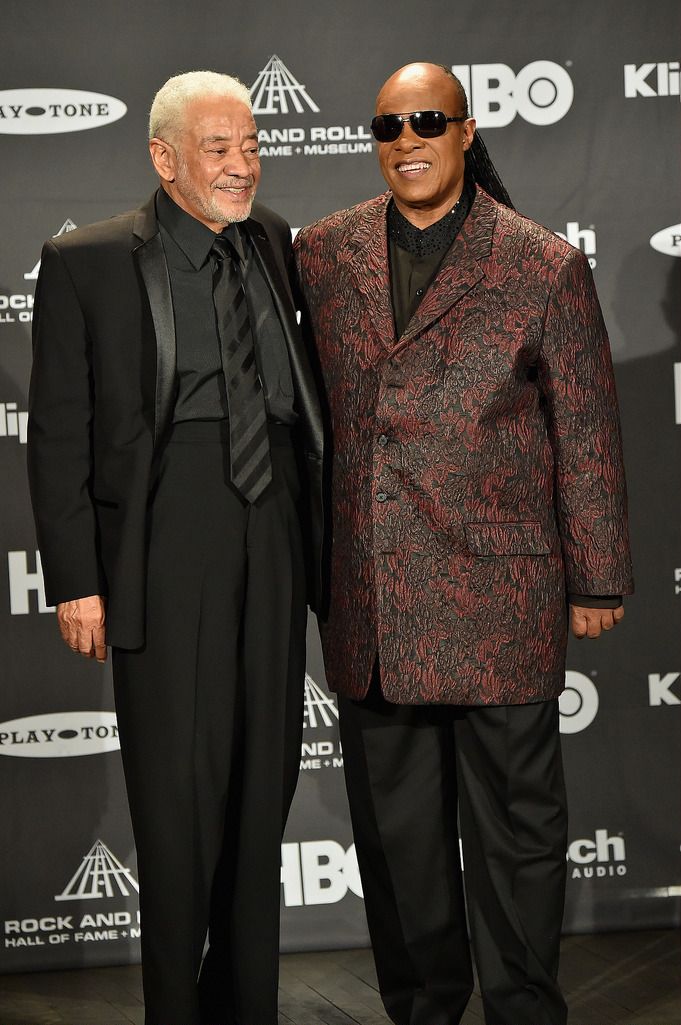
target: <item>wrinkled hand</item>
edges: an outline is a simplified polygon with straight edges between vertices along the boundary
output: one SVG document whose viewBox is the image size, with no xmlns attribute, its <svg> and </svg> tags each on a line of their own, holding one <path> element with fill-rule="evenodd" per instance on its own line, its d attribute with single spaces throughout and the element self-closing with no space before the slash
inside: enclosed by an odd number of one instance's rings
<svg viewBox="0 0 681 1025">
<path fill-rule="evenodd" d="M 94 595 L 58 604 L 56 609 L 58 622 L 62 638 L 73 651 L 89 658 L 96 658 L 98 662 L 105 662 L 107 655 L 105 636 L 105 604 L 102 596 Z"/>
<path fill-rule="evenodd" d="M 623 606 L 614 609 L 600 608 L 588 608 L 570 605 L 570 618 L 572 633 L 576 638 L 581 639 L 585 637 L 594 638 L 599 636 L 602 631 L 610 631 L 624 616 Z"/>
</svg>

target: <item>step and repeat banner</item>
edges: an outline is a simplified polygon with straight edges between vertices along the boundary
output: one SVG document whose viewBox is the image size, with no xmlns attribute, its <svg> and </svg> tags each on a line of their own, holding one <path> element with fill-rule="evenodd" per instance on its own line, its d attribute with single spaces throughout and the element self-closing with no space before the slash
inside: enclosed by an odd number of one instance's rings
<svg viewBox="0 0 681 1025">
<path fill-rule="evenodd" d="M 294 228 L 383 191 L 368 124 L 377 90 L 393 69 L 422 58 L 452 66 L 465 85 L 480 130 L 517 208 L 581 248 L 590 259 L 611 337 L 622 409 L 637 592 L 627 603 L 624 625 L 598 641 L 572 645 L 561 704 L 563 743 L 570 798 L 566 931 L 669 926 L 680 918 L 679 725 L 681 698 L 679 435 L 681 420 L 680 290 L 681 218 L 677 135 L 681 77 L 678 45 L 681 13 L 676 0 L 654 0 L 645 7 L 617 2 L 529 0 L 520 5 L 497 0 L 435 0 L 396 12 L 389 0 L 323 5 L 306 0 L 285 4 L 251 3 L 242 18 L 213 4 L 122 0 L 110 5 L 64 0 L 36 5 L 7 1 L 3 6 L 3 60 L 0 72 L 0 145 L 3 185 L 0 195 L 0 470 L 2 485 L 0 540 L 0 971 L 126 962 L 138 958 L 140 928 L 135 855 L 126 806 L 109 670 L 75 658 L 59 640 L 54 611 L 46 605 L 24 471 L 33 297 L 43 239 L 139 205 L 156 188 L 146 149 L 146 117 L 154 92 L 171 74 L 204 67 L 238 75 L 251 89 L 262 149 L 261 199 L 281 212 Z M 311 620 L 300 784 L 282 850 L 283 948 L 289 950 L 359 945 L 367 942 L 361 890 L 345 798 L 336 700 L 327 690 L 315 622 Z"/>
</svg>

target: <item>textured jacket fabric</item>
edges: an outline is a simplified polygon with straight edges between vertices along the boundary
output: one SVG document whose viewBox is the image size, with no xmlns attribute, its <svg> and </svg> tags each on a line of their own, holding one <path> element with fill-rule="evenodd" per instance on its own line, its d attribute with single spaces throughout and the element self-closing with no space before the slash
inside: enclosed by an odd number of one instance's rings
<svg viewBox="0 0 681 1025">
<path fill-rule="evenodd" d="M 387 194 L 321 220 L 300 232 L 294 246 L 309 322 L 317 348 L 332 425 L 332 537 L 329 615 L 322 631 L 326 670 L 331 687 L 355 699 L 365 695 L 378 652 L 384 697 L 398 703 L 515 704 L 555 698 L 563 688 L 567 627 L 566 591 L 583 594 L 625 594 L 633 590 L 628 543 L 625 487 L 616 396 L 608 341 L 587 259 L 563 240 L 478 191 L 469 216 L 405 332 L 396 340 L 391 306 L 386 231 Z"/>
<path fill-rule="evenodd" d="M 177 388 L 175 331 L 170 279 L 152 197 L 142 208 L 51 239 L 43 248 L 33 325 L 34 360 L 29 399 L 28 469 L 48 602 L 52 604 L 98 593 L 107 597 L 107 643 L 132 649 L 144 644 L 147 532 L 159 454 L 171 421 Z M 292 373 L 298 422 L 295 434 L 308 501 L 303 517 L 310 577 L 310 601 L 317 601 L 322 529 L 321 471 L 323 450 L 322 422 L 313 376 L 300 336 L 289 278 L 294 275 L 290 228 L 279 216 L 256 202 L 247 225 L 282 324 Z"/>
</svg>

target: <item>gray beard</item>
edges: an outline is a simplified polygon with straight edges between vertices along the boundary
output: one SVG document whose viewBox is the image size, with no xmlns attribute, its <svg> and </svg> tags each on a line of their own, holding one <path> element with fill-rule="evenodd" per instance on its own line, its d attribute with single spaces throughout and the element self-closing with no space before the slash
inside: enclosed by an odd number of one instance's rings
<svg viewBox="0 0 681 1025">
<path fill-rule="evenodd" d="M 216 223 L 229 224 L 242 222 L 250 216 L 253 200 L 252 196 L 243 212 L 239 213 L 226 214 L 217 204 L 206 200 L 196 192 L 186 172 L 186 168 L 180 160 L 176 178 L 176 184 L 179 190 L 201 213 L 207 220 Z"/>
</svg>

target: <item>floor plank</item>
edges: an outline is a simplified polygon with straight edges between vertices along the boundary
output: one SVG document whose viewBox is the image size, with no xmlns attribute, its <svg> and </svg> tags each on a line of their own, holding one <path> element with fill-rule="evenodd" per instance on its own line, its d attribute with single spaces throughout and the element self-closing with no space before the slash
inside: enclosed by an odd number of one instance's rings
<svg viewBox="0 0 681 1025">
<path fill-rule="evenodd" d="M 674 930 L 652 931 L 565 937 L 562 944 L 561 983 L 570 1007 L 569 1025 L 681 1025 L 678 972 L 680 939 Z M 144 1025 L 140 967 L 126 966 L 72 971 L 0 976 L 0 1025 Z M 391 1025 L 381 1003 L 371 953 L 365 950 L 340 951 L 282 955 L 281 965 L 279 1025 Z M 482 1003 L 476 988 L 461 1025 L 484 1025 Z"/>
</svg>

